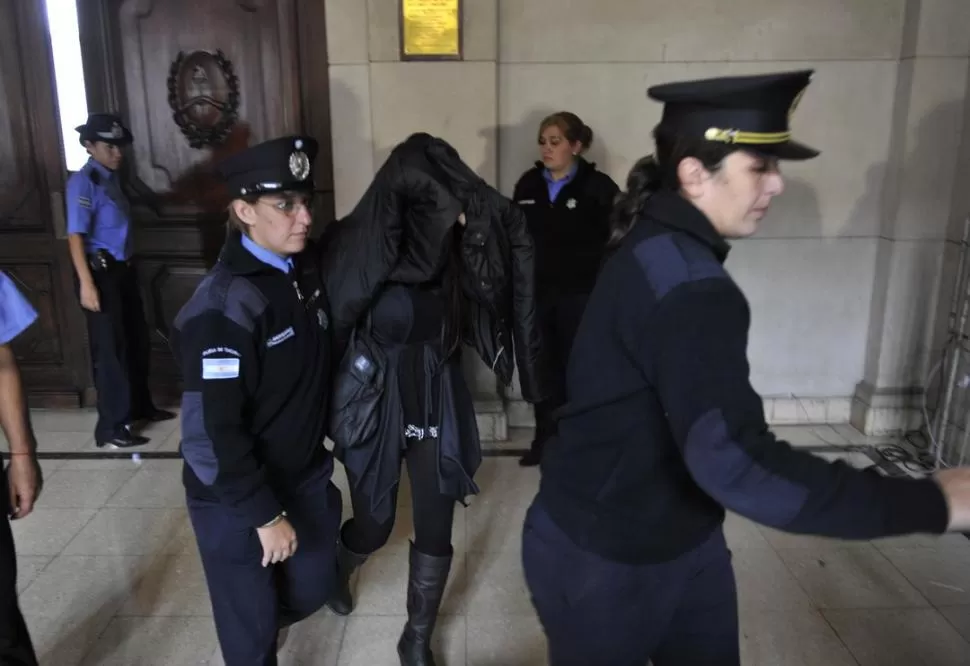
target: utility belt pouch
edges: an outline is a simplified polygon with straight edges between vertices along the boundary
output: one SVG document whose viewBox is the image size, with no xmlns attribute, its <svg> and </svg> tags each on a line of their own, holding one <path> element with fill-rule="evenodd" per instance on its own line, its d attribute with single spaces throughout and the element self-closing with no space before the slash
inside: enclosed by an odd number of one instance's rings
<svg viewBox="0 0 970 666">
<path fill-rule="evenodd" d="M 112 255 L 103 249 L 88 255 L 88 262 L 91 269 L 97 272 L 104 272 L 115 266 L 117 262 Z"/>
</svg>

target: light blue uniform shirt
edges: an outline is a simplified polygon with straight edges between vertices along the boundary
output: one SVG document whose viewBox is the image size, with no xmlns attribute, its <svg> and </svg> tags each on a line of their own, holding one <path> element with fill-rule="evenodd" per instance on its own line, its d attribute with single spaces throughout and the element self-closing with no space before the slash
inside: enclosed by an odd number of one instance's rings
<svg viewBox="0 0 970 666">
<path fill-rule="evenodd" d="M 291 257 L 283 258 L 252 241 L 247 235 L 242 235 L 242 245 L 255 257 L 262 262 L 276 268 L 284 273 L 289 273 L 293 266 L 293 261 Z"/>
<path fill-rule="evenodd" d="M 5 345 L 9 343 L 35 322 L 37 318 L 37 312 L 18 289 L 13 280 L 0 270 L 0 345 Z"/>
<path fill-rule="evenodd" d="M 118 175 L 91 158 L 80 171 L 71 176 L 67 185 L 66 205 L 67 213 L 67 230 L 69 234 L 84 234 L 85 251 L 90 255 L 104 249 L 119 261 L 127 261 L 132 255 L 132 238 L 130 232 L 130 204 L 121 189 Z"/>
<path fill-rule="evenodd" d="M 549 202 L 555 202 L 558 195 L 565 185 L 573 179 L 577 171 L 578 167 L 576 163 L 574 163 L 567 175 L 560 180 L 554 180 L 549 169 L 544 169 L 543 171 L 547 185 L 549 198 Z"/>
</svg>

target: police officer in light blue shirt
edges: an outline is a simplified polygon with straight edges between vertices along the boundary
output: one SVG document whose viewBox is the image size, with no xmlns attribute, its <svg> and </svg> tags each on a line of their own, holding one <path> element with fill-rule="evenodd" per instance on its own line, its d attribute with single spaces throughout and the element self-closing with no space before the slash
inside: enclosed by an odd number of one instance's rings
<svg viewBox="0 0 970 666">
<path fill-rule="evenodd" d="M 10 343 L 37 320 L 37 313 L 17 288 L 9 276 L 0 271 L 0 425 L 9 443 L 10 461 L 5 474 L 0 475 L 0 502 L 4 505 L 6 516 L 12 519 L 21 519 L 31 512 L 42 485 L 41 473 L 37 463 L 35 441 L 30 426 L 24 393 L 17 364 Z M 17 602 L 17 583 L 16 556 L 11 528 L 8 520 L 0 520 L 0 664 L 15 666 L 37 666 L 37 660 L 27 628 Z"/>
<path fill-rule="evenodd" d="M 83 168 L 71 177 L 67 186 L 67 223 L 72 260 L 76 271 L 80 302 L 87 318 L 95 385 L 98 393 L 98 420 L 94 436 L 99 447 L 123 448 L 146 443 L 148 438 L 135 434 L 132 429 L 139 423 L 174 419 L 175 414 L 155 407 L 148 389 L 150 343 L 136 273 L 131 264 L 132 248 L 132 230 L 129 202 L 122 190 L 118 170 L 122 161 L 121 147 L 131 143 L 132 135 L 117 115 L 98 113 L 89 115 L 87 123 L 76 128 L 80 140 L 91 156 Z"/>
</svg>

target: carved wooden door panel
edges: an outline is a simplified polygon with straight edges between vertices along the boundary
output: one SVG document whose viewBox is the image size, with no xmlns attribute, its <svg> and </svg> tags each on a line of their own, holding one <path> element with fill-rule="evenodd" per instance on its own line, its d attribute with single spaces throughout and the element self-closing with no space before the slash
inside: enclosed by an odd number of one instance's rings
<svg viewBox="0 0 970 666">
<path fill-rule="evenodd" d="M 222 158 L 260 141 L 290 133 L 306 132 L 318 138 L 321 148 L 316 164 L 317 186 L 326 191 L 317 203 L 315 223 L 318 227 L 333 217 L 325 25 L 321 0 L 94 0 L 81 4 L 79 20 L 89 108 L 120 112 L 135 136 L 126 161 L 135 228 L 135 249 L 143 295 L 153 339 L 152 388 L 176 398 L 181 382 L 167 343 L 172 321 L 217 256 L 225 235 L 226 194 L 211 168 Z"/>
<path fill-rule="evenodd" d="M 51 57 L 43 0 L 0 0 L 0 268 L 11 276 L 39 313 L 38 322 L 13 343 L 31 404 L 47 406 L 79 406 L 82 388 L 90 382 L 83 330 L 84 324 L 74 291 L 63 218 L 63 180 Z"/>
</svg>

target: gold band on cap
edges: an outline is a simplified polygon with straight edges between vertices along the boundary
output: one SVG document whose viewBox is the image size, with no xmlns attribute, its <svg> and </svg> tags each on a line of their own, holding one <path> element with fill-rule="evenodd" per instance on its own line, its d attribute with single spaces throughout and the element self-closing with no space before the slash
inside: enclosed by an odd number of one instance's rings
<svg viewBox="0 0 970 666">
<path fill-rule="evenodd" d="M 705 131 L 704 138 L 709 141 L 728 143 L 754 145 L 767 145 L 784 143 L 791 140 L 792 131 L 766 133 L 762 132 L 751 132 L 732 129 L 724 129 L 712 127 Z"/>
</svg>

